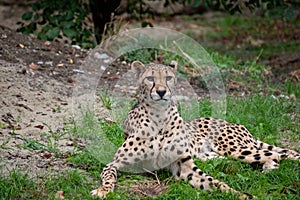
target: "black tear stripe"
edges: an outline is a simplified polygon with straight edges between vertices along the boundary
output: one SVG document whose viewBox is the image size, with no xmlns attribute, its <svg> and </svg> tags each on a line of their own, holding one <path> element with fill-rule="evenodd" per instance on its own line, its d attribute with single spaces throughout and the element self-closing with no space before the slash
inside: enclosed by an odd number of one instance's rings
<svg viewBox="0 0 300 200">
<path fill-rule="evenodd" d="M 153 85 L 151 89 L 150 90 L 150 95 L 151 99 L 153 99 L 151 93 L 152 95 L 152 91 L 155 86 L 155 82 L 153 82 Z"/>
<path fill-rule="evenodd" d="M 170 90 L 172 89 L 170 89 L 168 84 L 166 80 L 166 85 L 168 89 L 168 91 L 172 92 L 171 93 L 171 97 L 173 93 L 174 92 Z"/>
</svg>

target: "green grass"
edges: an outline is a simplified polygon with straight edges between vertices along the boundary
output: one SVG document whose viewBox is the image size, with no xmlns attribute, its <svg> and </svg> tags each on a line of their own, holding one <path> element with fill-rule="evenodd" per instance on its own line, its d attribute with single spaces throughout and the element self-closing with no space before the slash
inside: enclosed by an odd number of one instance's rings
<svg viewBox="0 0 300 200">
<path fill-rule="evenodd" d="M 84 149 L 71 156 L 66 160 L 78 170 L 67 171 L 54 175 L 50 175 L 40 178 L 31 178 L 27 175 L 20 172 L 12 172 L 7 178 L 0 174 L 0 198 L 5 199 L 55 199 L 55 195 L 57 191 L 63 191 L 65 199 L 92 199 L 89 192 L 99 186 L 99 179 L 100 173 L 104 165 L 97 159 L 94 158 L 87 149 Z M 197 166 L 210 175 L 218 179 L 223 181 L 232 187 L 240 191 L 249 193 L 256 196 L 260 199 L 298 199 L 299 186 L 300 178 L 299 174 L 300 166 L 299 162 L 290 160 L 282 161 L 279 169 L 262 175 L 260 168 L 254 168 L 248 164 L 229 158 L 225 159 L 220 159 L 210 160 L 206 162 L 196 161 Z M 296 101 L 292 101 L 283 99 L 279 100 L 269 96 L 252 95 L 242 99 L 233 97 L 228 97 L 227 104 L 227 116 L 226 120 L 236 123 L 245 124 L 255 137 L 272 144 L 280 144 L 281 138 L 289 138 L 295 141 L 300 141 L 300 131 L 299 124 L 296 120 L 291 120 L 290 115 L 294 113 L 299 105 Z M 159 199 L 200 199 L 237 199 L 236 195 L 223 193 L 217 191 L 209 192 L 196 189 L 191 186 L 187 183 L 181 180 L 169 179 L 171 173 L 164 171 L 159 171 L 158 176 L 161 181 L 168 181 L 169 188 L 166 193 L 155 198 Z M 131 196 L 127 193 L 127 189 L 134 180 L 144 180 L 155 179 L 154 175 L 134 175 L 126 173 L 119 173 L 118 186 L 115 192 L 108 195 L 106 199 L 140 199 L 137 197 Z M 115 144 L 119 145 L 123 142 L 122 131 L 117 124 L 112 124 L 96 121 L 87 123 L 93 127 L 92 123 L 99 124 L 103 134 L 107 135 Z M 211 113 L 211 105 L 208 99 L 200 102 L 199 110 L 195 111 L 200 116 L 209 116 Z M 90 116 L 86 117 L 90 122 Z M 79 126 L 77 130 L 81 130 Z"/>
<path fill-rule="evenodd" d="M 41 179 L 33 178 L 29 178 L 29 176 L 20 172 L 11 172 L 10 177 L 4 177 L 0 174 L 0 198 L 3 199 L 55 199 L 55 195 L 57 191 L 63 191 L 66 198 L 71 199 L 91 199 L 88 188 L 91 188 L 92 183 L 93 183 L 86 173 L 75 170 L 63 173 L 59 175 L 50 175 Z"/>
<path fill-rule="evenodd" d="M 268 84 L 270 94 L 253 94 L 243 97 L 227 96 L 227 109 L 226 120 L 230 122 L 244 124 L 256 138 L 271 144 L 292 148 L 300 152 L 299 142 L 300 138 L 300 118 L 299 113 L 300 103 L 298 99 L 300 94 L 298 84 L 287 79 L 284 83 Z M 105 146 L 96 142 L 83 149 L 75 151 L 64 159 L 75 169 L 36 178 L 29 177 L 29 174 L 24 174 L 20 171 L 13 171 L 8 175 L 0 175 L 0 199 L 55 199 L 56 191 L 63 191 L 65 199 L 94 199 L 89 192 L 100 185 L 100 174 L 104 166 L 112 158 L 99 156 Z M 198 167 L 208 174 L 226 183 L 237 190 L 254 195 L 263 200 L 276 199 L 299 199 L 300 167 L 299 161 L 284 160 L 280 164 L 280 168 L 265 174 L 261 173 L 261 169 L 231 158 L 210 160 L 206 162 L 195 160 Z M 65 127 L 64 131 L 54 136 L 52 131 L 40 137 L 45 137 L 45 144 L 41 144 L 34 140 L 24 140 L 23 148 L 33 151 L 39 149 L 51 150 L 49 140 L 57 141 L 61 137 L 69 137 L 75 141 L 80 138 L 84 138 L 88 140 L 100 141 L 104 138 L 108 139 L 115 146 L 112 150 L 123 143 L 122 121 L 118 119 L 124 119 L 126 112 L 110 106 L 114 104 L 114 100 L 109 98 L 109 93 L 104 93 L 105 102 L 111 110 L 113 116 L 118 114 L 116 122 L 108 122 L 103 119 L 97 119 L 92 112 L 82 112 L 83 119 L 81 124 L 74 122 L 70 125 Z M 238 199 L 234 194 L 220 192 L 216 190 L 211 192 L 204 191 L 194 188 L 184 181 L 172 179 L 169 172 L 162 170 L 156 173 L 161 182 L 166 182 L 170 188 L 163 194 L 155 198 L 158 199 L 208 199 Z M 215 53 L 212 57 L 224 74 L 225 79 L 232 70 L 244 71 L 253 75 L 245 79 L 239 75 L 234 78 L 247 84 L 253 80 L 258 81 L 259 77 L 263 77 L 266 68 L 258 63 L 240 63 L 229 56 L 225 56 Z M 118 179 L 118 186 L 114 192 L 109 194 L 105 199 L 141 199 L 128 192 L 128 188 L 136 181 L 156 180 L 152 174 L 131 174 L 120 172 Z M 185 110 L 182 105 L 180 111 L 186 120 L 196 117 L 211 116 L 213 106 L 208 98 L 191 105 L 191 109 Z M 272 94 L 273 89 L 278 91 L 287 96 L 293 94 L 297 98 L 281 98 Z M 128 111 L 128 105 L 124 101 L 120 108 Z M 56 156 L 60 157 L 59 149 L 55 148 Z"/>
<path fill-rule="evenodd" d="M 250 15 L 250 16 L 239 14 L 232 15 L 224 13 L 218 13 L 220 14 L 215 14 L 209 17 L 209 21 L 205 16 L 198 15 L 192 16 L 186 16 L 185 19 L 186 23 L 190 23 L 198 25 L 201 27 L 206 27 L 206 30 L 200 36 L 195 35 L 193 30 L 185 30 L 186 34 L 191 36 L 194 38 L 198 37 L 198 41 L 207 48 L 211 49 L 213 51 L 217 51 L 227 55 L 232 55 L 238 58 L 248 59 L 260 54 L 261 50 L 263 50 L 262 58 L 268 58 L 274 55 L 283 54 L 291 54 L 300 51 L 300 42 L 293 36 L 297 35 L 297 29 L 299 29 L 299 19 L 285 21 L 270 17 L 265 17 L 257 15 Z"/>
<path fill-rule="evenodd" d="M 111 160 L 112 155 L 101 157 L 106 148 L 105 141 L 109 141 L 111 145 L 115 145 L 109 150 L 113 151 L 124 142 L 121 119 L 124 119 L 129 105 L 122 101 L 121 111 L 114 107 L 114 100 L 110 98 L 108 90 L 101 94 L 101 102 L 110 112 L 113 117 L 114 122 L 109 122 L 104 119 L 96 119 L 93 112 L 82 112 L 82 123 L 74 122 L 70 125 L 65 127 L 63 132 L 56 134 L 49 127 L 49 132 L 41 135 L 44 139 L 42 144 L 36 140 L 24 138 L 24 142 L 20 147 L 31 151 L 42 150 L 54 152 L 53 156 L 61 159 L 57 141 L 62 137 L 71 137 L 72 141 L 83 140 L 93 141 L 84 148 L 77 150 L 67 155 L 65 161 L 75 170 L 66 170 L 37 178 L 16 170 L 11 172 L 7 175 L 0 174 L 0 199 L 55 199 L 56 191 L 63 191 L 65 199 L 94 199 L 89 192 L 100 185 L 100 174 L 105 164 Z M 253 59 L 249 61 L 238 59 L 233 55 L 217 53 L 212 49 L 211 57 L 222 72 L 224 80 L 229 79 L 243 83 L 251 89 L 251 94 L 243 97 L 227 96 L 227 108 L 226 121 L 245 125 L 256 138 L 271 144 L 291 148 L 300 151 L 299 143 L 300 139 L 300 104 L 299 100 L 300 96 L 299 84 L 288 79 L 281 83 L 276 83 L 264 80 L 268 77 L 269 68 L 259 63 L 259 59 Z M 260 169 L 230 158 L 210 160 L 206 162 L 194 161 L 200 169 L 212 176 L 226 183 L 237 190 L 254 195 L 263 200 L 280 199 L 293 200 L 299 199 L 300 183 L 300 165 L 299 161 L 286 160 L 281 162 L 279 169 L 263 174 Z M 156 199 L 201 199 L 205 200 L 218 199 L 238 199 L 235 195 L 218 191 L 209 192 L 196 189 L 184 181 L 171 178 L 171 173 L 162 170 L 157 172 L 160 181 L 166 182 L 169 188 L 163 195 L 156 197 Z M 215 35 L 209 35 L 210 39 L 219 39 L 223 37 L 233 38 L 237 33 L 242 34 L 248 33 L 252 35 L 259 34 L 263 37 L 267 36 L 268 31 L 264 32 L 254 28 L 260 21 L 259 17 L 252 20 L 246 20 L 239 16 L 227 16 L 224 18 L 212 20 L 210 24 L 205 25 L 218 27 L 220 31 Z M 130 174 L 120 172 L 118 179 L 118 186 L 114 192 L 107 195 L 106 199 L 141 199 L 137 196 L 128 193 L 128 188 L 136 180 L 140 181 L 155 180 L 155 176 L 151 174 Z M 207 97 L 199 102 L 192 104 L 189 110 L 185 110 L 183 105 L 180 110 L 184 118 L 188 120 L 197 117 L 212 116 L 212 105 Z M 263 46 L 262 56 L 260 47 L 248 47 L 255 52 L 256 57 L 263 56 L 279 51 L 291 52 L 299 49 L 299 43 L 291 46 L 288 42 L 283 46 L 274 43 Z M 139 53 L 133 52 L 126 56 L 128 61 L 139 59 L 145 62 L 152 61 L 151 57 L 158 52 L 145 50 Z M 165 60 L 178 59 L 177 55 L 170 53 L 166 55 Z M 263 22 L 265 26 L 271 26 L 275 22 L 271 19 Z M 8 141 L 1 141 L 0 148 L 5 149 Z M 272 45 L 280 48 L 272 49 Z M 289 33 L 284 28 L 283 33 Z M 189 75 L 181 71 L 182 75 Z M 278 91 L 283 97 L 277 95 Z M 220 52 L 227 51 L 223 48 Z M 186 20 L 191 20 L 188 16 Z"/>
<path fill-rule="evenodd" d="M 13 171 L 7 176 L 0 174 L 0 199 L 55 199 L 56 191 L 63 191 L 65 199 L 94 199 L 89 192 L 100 185 L 100 175 L 105 163 L 109 162 L 107 158 L 103 159 L 99 155 L 103 152 L 102 145 L 96 142 L 91 144 L 100 146 L 87 146 L 83 149 L 75 151 L 64 159 L 75 169 L 35 178 L 30 177 L 20 171 Z M 230 122 L 244 124 L 256 138 L 268 143 L 291 148 L 300 151 L 300 146 L 288 146 L 300 140 L 300 131 L 299 100 L 282 98 L 270 95 L 253 94 L 243 97 L 227 96 L 227 111 L 226 120 Z M 206 162 L 195 160 L 198 167 L 208 174 L 226 183 L 237 190 L 254 195 L 263 200 L 276 199 L 299 199 L 300 167 L 299 161 L 284 160 L 280 164 L 280 168 L 265 174 L 261 173 L 261 169 L 231 158 L 210 160 Z M 65 128 L 65 132 L 59 133 L 58 136 L 70 137 L 74 140 L 81 138 L 92 140 L 107 138 L 117 147 L 124 142 L 121 122 L 107 122 L 103 119 L 96 119 L 92 112 L 83 112 L 83 120 L 81 124 L 74 123 Z M 238 199 L 234 194 L 220 192 L 216 190 L 211 192 L 204 191 L 194 188 L 184 181 L 171 178 L 171 173 L 162 170 L 156 173 L 161 181 L 166 182 L 170 189 L 155 199 L 214 199 Z M 139 197 L 128 193 L 128 187 L 136 181 L 156 180 L 152 174 L 137 175 L 120 172 L 118 179 L 118 186 L 114 192 L 109 194 L 105 199 L 140 199 Z M 185 118 L 210 116 L 212 111 L 212 105 L 208 99 L 204 99 L 197 104 L 192 104 L 192 108 L 187 111 L 182 107 L 181 112 Z M 270 86 L 282 90 L 283 94 L 299 96 L 298 84 L 288 80 L 280 85 L 276 84 Z M 217 63 L 224 63 L 220 68 L 227 70 L 237 69 L 241 71 L 240 66 L 235 65 L 236 61 L 231 58 L 218 55 Z M 22 147 L 31 150 L 47 148 L 34 140 L 26 140 Z M 52 136 L 50 131 L 46 138 L 51 138 L 55 141 L 59 139 Z M 264 71 L 258 65 L 257 75 Z M 117 114 L 115 108 L 112 107 L 112 113 Z M 54 156 L 59 156 L 58 148 Z M 126 116 L 118 116 L 120 120 Z M 114 104 L 111 99 L 109 104 Z M 127 115 L 122 110 L 122 115 Z"/>
</svg>

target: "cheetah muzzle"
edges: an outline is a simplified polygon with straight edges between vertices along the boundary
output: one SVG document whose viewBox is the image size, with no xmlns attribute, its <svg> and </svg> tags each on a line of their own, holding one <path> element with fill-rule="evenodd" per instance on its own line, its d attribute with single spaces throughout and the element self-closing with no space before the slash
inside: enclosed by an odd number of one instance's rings
<svg viewBox="0 0 300 200">
<path fill-rule="evenodd" d="M 264 143 L 255 139 L 243 125 L 236 124 L 232 124 L 223 120 L 210 118 L 200 118 L 187 122 L 183 120 L 178 111 L 176 102 L 172 99 L 177 80 L 176 78 L 177 62 L 172 61 L 170 65 L 154 64 L 153 63 L 145 65 L 138 61 L 131 63 L 131 69 L 135 73 L 138 85 L 139 98 L 138 102 L 128 114 L 124 124 L 124 135 L 126 139 L 122 146 L 117 150 L 111 163 L 107 164 L 104 168 L 101 174 L 102 184 L 98 189 L 92 191 L 92 195 L 103 197 L 108 193 L 114 190 L 117 180 L 117 170 L 131 170 L 137 172 L 153 171 L 165 168 L 170 170 L 175 177 L 183 179 L 187 181 L 196 188 L 207 190 L 218 189 L 222 191 L 235 193 L 241 198 L 249 197 L 251 195 L 246 195 L 239 192 L 222 182 L 206 174 L 194 164 L 193 157 L 203 160 L 203 161 L 219 156 L 230 156 L 241 160 L 248 163 L 261 164 L 264 172 L 274 169 L 279 168 L 279 161 L 286 158 L 295 159 L 299 159 L 300 155 L 297 151 L 285 149 Z"/>
</svg>

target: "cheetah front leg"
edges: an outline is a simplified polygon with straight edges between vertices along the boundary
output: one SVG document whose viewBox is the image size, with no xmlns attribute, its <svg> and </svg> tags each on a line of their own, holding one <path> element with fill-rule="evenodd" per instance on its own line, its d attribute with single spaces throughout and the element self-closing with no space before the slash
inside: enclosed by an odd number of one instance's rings
<svg viewBox="0 0 300 200">
<path fill-rule="evenodd" d="M 223 182 L 220 181 L 206 174 L 199 169 L 194 163 L 191 157 L 192 156 L 188 156 L 184 158 L 171 165 L 171 170 L 173 174 L 176 178 L 181 178 L 187 181 L 196 188 L 199 188 L 205 190 L 219 189 L 224 192 L 232 192 L 238 195 L 240 199 L 244 199 L 251 196 L 246 195 L 239 192 L 235 190 Z"/>
<path fill-rule="evenodd" d="M 105 166 L 101 174 L 102 184 L 99 188 L 92 191 L 91 192 L 92 195 L 100 197 L 105 197 L 109 192 L 113 191 L 116 185 L 117 179 L 117 170 L 121 170 L 131 172 L 129 171 L 136 172 L 145 172 L 146 168 L 149 172 L 160 168 L 154 164 L 153 164 L 157 157 L 158 153 L 154 153 L 157 151 L 158 147 L 157 141 L 155 139 L 151 140 L 145 140 L 138 137 L 131 136 L 127 138 L 127 139 L 118 150 L 114 156 L 113 161 Z"/>
<path fill-rule="evenodd" d="M 117 178 L 117 170 L 115 166 L 111 163 L 107 165 L 106 165 L 103 170 L 101 174 L 102 184 L 99 188 L 91 191 L 91 194 L 95 196 L 101 197 L 101 198 L 106 196 L 106 194 L 114 190 L 116 184 Z"/>
</svg>

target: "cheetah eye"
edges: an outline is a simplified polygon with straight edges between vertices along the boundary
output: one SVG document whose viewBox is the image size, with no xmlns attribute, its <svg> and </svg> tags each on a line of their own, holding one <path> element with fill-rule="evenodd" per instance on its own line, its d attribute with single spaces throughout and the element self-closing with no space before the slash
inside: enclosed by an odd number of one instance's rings
<svg viewBox="0 0 300 200">
<path fill-rule="evenodd" d="M 167 76 L 166 79 L 166 81 L 168 81 L 172 80 L 173 77 L 171 76 Z"/>
<path fill-rule="evenodd" d="M 154 82 L 154 77 L 153 76 L 149 76 L 145 78 L 147 79 L 147 80 L 151 82 Z"/>
</svg>

